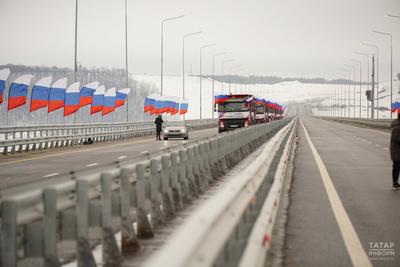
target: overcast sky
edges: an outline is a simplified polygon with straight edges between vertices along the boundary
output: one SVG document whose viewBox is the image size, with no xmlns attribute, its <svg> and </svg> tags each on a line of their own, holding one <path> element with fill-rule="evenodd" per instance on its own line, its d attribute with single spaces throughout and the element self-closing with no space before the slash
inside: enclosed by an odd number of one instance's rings
<svg viewBox="0 0 400 267">
<path fill-rule="evenodd" d="M 225 51 L 230 53 L 216 61 L 217 73 L 221 71 L 220 60 L 234 58 L 234 65 L 240 64 L 245 70 L 242 74 L 315 77 L 333 78 L 344 64 L 349 63 L 349 58 L 358 58 L 353 51 L 373 52 L 373 50 L 359 45 L 362 41 L 376 43 L 380 48 L 380 66 L 382 79 L 388 79 L 389 63 L 389 39 L 372 33 L 373 29 L 394 33 L 394 64 L 396 72 L 400 72 L 400 20 L 384 16 L 389 13 L 400 15 L 400 0 L 394 0 L 133 0 L 128 0 L 128 35 L 130 72 L 137 74 L 160 74 L 160 21 L 164 18 L 184 14 L 185 18 L 175 21 L 171 21 L 165 24 L 165 74 L 170 75 L 180 75 L 182 71 L 182 35 L 195 31 L 202 30 L 203 34 L 187 39 L 186 53 L 187 71 L 192 67 L 193 73 L 197 75 L 199 68 L 199 46 L 215 42 L 217 45 L 204 51 L 204 73 L 210 72 L 212 54 Z M 75 0 L 0 0 L 0 65 L 10 63 L 16 64 L 73 67 Z M 114 67 L 123 68 L 125 63 L 124 34 L 124 0 L 79 0 L 78 33 L 78 60 L 82 65 L 90 67 Z"/>
</svg>

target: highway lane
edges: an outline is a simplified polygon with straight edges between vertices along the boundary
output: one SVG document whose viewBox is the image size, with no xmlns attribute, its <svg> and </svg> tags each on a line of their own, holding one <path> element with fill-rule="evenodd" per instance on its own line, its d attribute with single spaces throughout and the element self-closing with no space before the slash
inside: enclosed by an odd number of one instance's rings
<svg viewBox="0 0 400 267">
<path fill-rule="evenodd" d="M 389 153 L 389 133 L 307 117 L 302 117 L 306 129 L 325 167 L 344 209 L 344 214 L 348 216 L 362 247 L 373 266 L 400 266 L 400 213 L 398 209 L 400 201 L 400 191 L 391 191 L 391 163 Z M 295 167 L 290 197 L 288 216 L 285 256 L 285 266 L 351 266 L 351 261 L 358 253 L 357 249 L 345 245 L 345 239 L 351 238 L 347 231 L 343 232 L 343 224 L 340 228 L 338 221 L 344 221 L 335 213 L 318 165 L 308 142 L 303 128 L 299 126 L 299 142 L 295 160 Z M 392 245 L 394 250 L 380 250 Z M 370 253 L 385 252 L 385 256 Z"/>
<path fill-rule="evenodd" d="M 102 143 L 84 146 L 63 148 L 52 150 L 48 150 L 38 153 L 29 153 L 15 154 L 11 157 L 5 156 L 0 157 L 0 188 L 3 189 L 38 180 L 51 179 L 67 174 L 72 170 L 76 171 L 87 172 L 88 170 L 111 164 L 117 161 L 122 162 L 141 158 L 146 156 L 146 154 L 153 154 L 158 152 L 163 149 L 171 148 L 178 145 L 185 144 L 204 138 L 213 136 L 217 134 L 217 128 L 212 128 L 194 131 L 190 131 L 190 140 L 173 139 L 166 141 L 156 141 L 154 136 L 143 137 L 127 140 Z"/>
</svg>

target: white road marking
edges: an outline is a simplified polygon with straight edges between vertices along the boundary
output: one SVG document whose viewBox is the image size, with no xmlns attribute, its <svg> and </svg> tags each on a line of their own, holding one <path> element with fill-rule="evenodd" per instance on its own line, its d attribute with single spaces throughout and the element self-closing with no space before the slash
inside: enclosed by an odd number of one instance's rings
<svg viewBox="0 0 400 267">
<path fill-rule="evenodd" d="M 118 159 L 124 159 L 128 157 L 126 156 L 122 156 L 118 157 Z"/>
<path fill-rule="evenodd" d="M 381 146 L 379 144 L 375 144 L 376 148 L 377 147 Z"/>
<path fill-rule="evenodd" d="M 149 151 L 143 151 L 140 153 L 144 154 L 149 153 Z"/>
<path fill-rule="evenodd" d="M 59 175 L 59 173 L 53 173 L 43 176 L 43 178 L 48 178 L 54 176 Z"/>
<path fill-rule="evenodd" d="M 385 147 L 384 150 L 388 150 L 390 149 Z"/>
<path fill-rule="evenodd" d="M 88 164 L 87 167 L 90 167 L 99 165 L 99 163 L 91 163 L 93 164 Z"/>
<path fill-rule="evenodd" d="M 300 120 L 303 128 L 305 132 L 306 138 L 310 147 L 316 163 L 318 167 L 320 174 L 322 180 L 326 191 L 328 196 L 329 201 L 337 222 L 343 239 L 348 253 L 354 266 L 367 267 L 372 267 L 372 264 L 363 248 L 360 240 L 352 224 L 348 215 L 345 210 L 341 201 L 333 184 L 327 169 L 313 143 L 304 125 L 302 120 Z"/>
<path fill-rule="evenodd" d="M 368 144 L 372 144 L 372 142 L 370 141 L 368 141 Z"/>
</svg>

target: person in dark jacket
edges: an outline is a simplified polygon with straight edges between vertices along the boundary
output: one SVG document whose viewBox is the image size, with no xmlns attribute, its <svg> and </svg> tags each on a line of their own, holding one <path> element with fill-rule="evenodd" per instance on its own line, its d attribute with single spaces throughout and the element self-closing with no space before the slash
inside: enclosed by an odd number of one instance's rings
<svg viewBox="0 0 400 267">
<path fill-rule="evenodd" d="M 162 125 L 164 121 L 162 119 L 161 115 L 158 115 L 156 119 L 155 118 L 156 130 L 156 140 L 161 140 L 161 137 Z"/>
<path fill-rule="evenodd" d="M 391 130 L 390 151 L 390 155 L 393 162 L 392 175 L 393 182 L 393 186 L 392 189 L 395 190 L 400 190 L 400 186 L 398 182 L 400 171 L 400 113 L 397 114 L 398 118 L 397 119 L 392 121 L 391 126 L 392 132 Z"/>
</svg>

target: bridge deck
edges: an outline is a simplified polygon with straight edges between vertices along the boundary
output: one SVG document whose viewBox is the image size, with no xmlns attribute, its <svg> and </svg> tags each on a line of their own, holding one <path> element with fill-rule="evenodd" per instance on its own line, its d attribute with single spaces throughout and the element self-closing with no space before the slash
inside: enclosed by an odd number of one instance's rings
<svg viewBox="0 0 400 267">
<path fill-rule="evenodd" d="M 370 252 L 370 242 L 395 242 L 395 255 L 383 257 L 369 257 L 374 266 L 400 266 L 400 214 L 398 210 L 400 198 L 400 192 L 391 192 L 391 163 L 388 150 L 390 137 L 388 133 L 311 118 L 303 117 L 302 119 L 311 139 L 324 163 L 337 193 L 363 247 L 366 254 Z M 296 154 L 293 182 L 290 194 L 291 203 L 289 208 L 285 257 L 285 266 L 351 266 L 351 256 L 358 251 L 347 249 L 319 172 L 316 162 L 312 153 L 303 128 L 299 126 L 299 133 L 300 140 Z"/>
<path fill-rule="evenodd" d="M 151 154 L 155 153 L 164 148 L 186 143 L 217 134 L 216 128 L 191 131 L 189 140 L 175 139 L 164 141 L 156 141 L 154 136 L 142 137 L 124 141 L 101 143 L 85 146 L 71 147 L 61 148 L 53 150 L 46 150 L 42 152 L 16 153 L 15 156 L 0 156 L 0 183 L 2 189 L 13 186 L 31 182 L 40 179 L 50 178 L 57 175 L 67 174 L 72 170 L 86 172 L 93 168 L 119 161 L 130 160 L 140 158 L 147 152 Z"/>
</svg>

